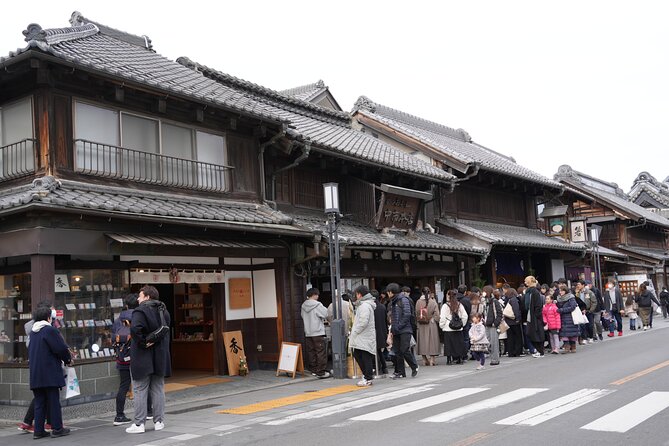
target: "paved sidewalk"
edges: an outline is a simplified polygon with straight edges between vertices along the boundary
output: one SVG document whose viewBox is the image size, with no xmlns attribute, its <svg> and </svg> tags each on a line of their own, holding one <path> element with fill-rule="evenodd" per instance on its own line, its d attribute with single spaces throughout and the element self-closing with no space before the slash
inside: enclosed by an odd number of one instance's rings
<svg viewBox="0 0 669 446">
<path fill-rule="evenodd" d="M 302 376 L 298 374 L 294 380 L 284 374 L 277 377 L 275 371 L 259 370 L 253 370 L 248 377 L 235 376 L 231 377 L 225 376 L 226 382 L 187 388 L 166 393 L 166 411 L 174 410 L 178 406 L 186 405 L 194 403 L 238 394 L 310 381 L 317 379 L 308 375 Z M 115 415 L 115 399 L 106 400 L 63 407 L 63 416 L 66 425 L 88 418 L 109 418 L 110 422 Z M 0 430 L 12 426 L 23 420 L 27 406 L 12 406 L 0 405 Z M 126 415 L 132 418 L 133 406 L 131 400 L 126 400 Z"/>
</svg>

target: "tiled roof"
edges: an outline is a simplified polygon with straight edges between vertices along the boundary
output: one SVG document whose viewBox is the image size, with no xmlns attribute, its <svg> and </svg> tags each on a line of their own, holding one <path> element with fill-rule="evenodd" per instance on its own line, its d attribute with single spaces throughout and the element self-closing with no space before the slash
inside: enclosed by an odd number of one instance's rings
<svg viewBox="0 0 669 446">
<path fill-rule="evenodd" d="M 633 246 L 625 245 L 618 245 L 618 249 L 624 250 L 634 254 L 638 254 L 647 257 L 662 261 L 669 260 L 669 251 L 665 250 L 649 248 Z"/>
<path fill-rule="evenodd" d="M 363 96 L 358 99 L 354 107 L 353 114 L 357 112 L 425 144 L 466 165 L 479 165 L 482 169 L 522 179 L 526 181 L 556 188 L 561 188 L 560 184 L 539 174 L 533 170 L 517 164 L 513 158 L 499 153 L 474 142 L 468 133 L 462 129 L 455 129 L 376 103 Z"/>
<path fill-rule="evenodd" d="M 507 225 L 477 221 L 460 219 L 456 221 L 451 219 L 440 219 L 439 223 L 455 230 L 482 240 L 492 245 L 515 246 L 530 247 L 574 251 L 585 251 L 585 245 L 578 243 L 570 243 L 558 237 L 549 237 L 539 230 Z"/>
<path fill-rule="evenodd" d="M 627 258 L 627 255 L 623 253 L 610 249 L 600 245 L 598 249 L 600 256 L 612 257 L 623 258 L 623 259 Z M 591 253 L 593 252 L 594 248 L 593 248 L 589 246 L 587 249 L 588 252 Z"/>
<path fill-rule="evenodd" d="M 143 85 L 249 116 L 292 126 L 299 133 L 290 132 L 293 137 L 311 140 L 313 149 L 349 158 L 367 165 L 384 167 L 394 171 L 444 182 L 449 181 L 454 177 L 443 170 L 417 159 L 368 135 L 352 130 L 348 113 L 328 109 L 208 68 L 184 58 L 172 61 L 154 52 L 148 38 L 128 34 L 90 21 L 75 13 L 72 20 L 75 26 L 67 28 L 45 30 L 33 23 L 24 33 L 29 46 L 0 59 L 0 66 L 20 53 L 31 49 L 40 50 L 81 68 L 103 73 L 129 82 Z"/>
<path fill-rule="evenodd" d="M 665 182 L 660 182 L 647 172 L 641 172 L 637 177 L 629 193 L 630 201 L 641 205 L 643 201 L 643 194 L 645 193 L 663 207 L 661 208 L 669 208 L 669 185 Z"/>
<path fill-rule="evenodd" d="M 400 249 L 438 251 L 457 253 L 468 253 L 482 255 L 488 254 L 486 249 L 476 247 L 451 237 L 426 231 L 415 231 L 415 236 L 409 236 L 401 231 L 391 231 L 386 235 L 371 227 L 352 221 L 342 221 L 339 225 L 338 230 L 340 241 L 350 246 L 357 246 L 372 249 L 376 248 L 385 249 L 395 248 Z M 292 215 L 296 224 L 314 231 L 319 231 L 327 238 L 326 217 L 322 214 L 314 214 L 301 213 Z"/>
<path fill-rule="evenodd" d="M 196 63 L 185 58 L 179 58 L 179 62 L 226 86 L 242 90 L 246 94 L 253 95 L 256 100 L 262 103 L 276 116 L 290 123 L 301 136 L 328 151 L 373 165 L 381 165 L 399 172 L 414 174 L 444 181 L 448 181 L 454 178 L 452 175 L 380 141 L 372 136 L 352 129 L 349 114 L 328 109 L 306 102 L 285 96 L 277 92 L 237 78 Z"/>
<path fill-rule="evenodd" d="M 292 231 L 296 233 L 305 232 L 294 226 L 292 218 L 265 205 L 200 198 L 126 188 L 103 186 L 65 180 L 59 180 L 49 175 L 35 180 L 29 185 L 3 190 L 0 194 L 0 215 L 31 207 L 44 207 L 61 210 L 79 210 L 83 212 L 101 212 L 111 215 L 140 216 L 148 218 L 156 217 L 177 223 L 194 222 L 209 224 L 225 223 L 241 227 L 261 227 Z"/>
<path fill-rule="evenodd" d="M 589 175 L 574 170 L 568 165 L 561 165 L 555 177 L 555 179 L 572 188 L 576 189 L 579 193 L 605 204 L 613 208 L 631 219 L 636 221 L 642 218 L 647 221 L 669 229 L 669 219 L 665 218 L 658 214 L 650 211 L 637 204 L 630 201 L 630 197 L 623 192 L 615 183 L 606 182 Z"/>
<path fill-rule="evenodd" d="M 289 96 L 305 101 L 309 101 L 326 91 L 327 91 L 327 87 L 321 79 L 315 83 L 309 84 L 280 91 L 283 95 Z"/>
</svg>

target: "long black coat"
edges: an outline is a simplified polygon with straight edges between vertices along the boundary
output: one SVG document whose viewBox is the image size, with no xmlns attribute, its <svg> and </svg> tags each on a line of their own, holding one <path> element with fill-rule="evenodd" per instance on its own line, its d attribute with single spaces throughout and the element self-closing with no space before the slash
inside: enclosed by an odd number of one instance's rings
<svg viewBox="0 0 669 446">
<path fill-rule="evenodd" d="M 29 359 L 30 383 L 30 389 L 44 388 L 49 387 L 56 387 L 60 388 L 65 386 L 65 381 L 61 361 L 67 364 L 71 362 L 71 357 L 68 347 L 63 338 L 58 330 L 50 325 L 41 328 L 38 332 L 30 332 Z"/>
<path fill-rule="evenodd" d="M 150 300 L 142 303 L 133 311 L 132 316 L 131 333 L 132 337 L 131 348 L 131 361 L 130 368 L 133 379 L 143 379 L 152 374 L 158 376 L 169 377 L 171 374 L 171 361 L 169 345 L 169 334 L 160 341 L 148 348 L 144 347 L 146 336 L 161 326 L 160 316 L 158 308 L 165 305 L 161 302 L 156 300 Z M 169 312 L 165 311 L 166 324 L 169 326 L 170 322 Z"/>
<path fill-rule="evenodd" d="M 376 306 L 374 313 L 376 336 L 376 341 L 377 349 L 382 349 L 387 343 L 388 330 L 387 317 L 387 310 L 384 304 L 377 301 Z"/>
<path fill-rule="evenodd" d="M 543 299 L 539 290 L 535 287 L 528 287 L 525 293 L 530 295 L 530 302 L 528 326 L 528 335 L 531 341 L 536 342 L 543 342 L 545 337 L 542 311 L 543 309 Z"/>
</svg>

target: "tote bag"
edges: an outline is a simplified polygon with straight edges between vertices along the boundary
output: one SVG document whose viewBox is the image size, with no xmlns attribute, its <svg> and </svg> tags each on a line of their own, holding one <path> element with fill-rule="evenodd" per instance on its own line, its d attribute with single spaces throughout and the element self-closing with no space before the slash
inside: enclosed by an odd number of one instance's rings
<svg viewBox="0 0 669 446">
<path fill-rule="evenodd" d="M 68 399 L 80 395 L 80 389 L 79 382 L 77 377 L 75 368 L 71 367 L 66 367 L 67 371 L 66 378 L 66 393 L 65 398 Z"/>
<path fill-rule="evenodd" d="M 508 304 L 504 307 L 503 313 L 503 317 L 504 316 L 510 319 L 515 320 L 515 314 L 512 307 L 510 303 L 506 303 Z"/>
<path fill-rule="evenodd" d="M 574 324 L 579 325 L 588 324 L 589 322 L 587 318 L 577 306 L 571 313 Z"/>
</svg>

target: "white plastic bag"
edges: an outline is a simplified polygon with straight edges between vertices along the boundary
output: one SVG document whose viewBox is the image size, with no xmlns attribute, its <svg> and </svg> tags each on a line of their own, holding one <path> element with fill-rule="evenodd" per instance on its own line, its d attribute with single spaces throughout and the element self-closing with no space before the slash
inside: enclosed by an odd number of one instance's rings
<svg viewBox="0 0 669 446">
<path fill-rule="evenodd" d="M 65 398 L 68 399 L 80 395 L 80 389 L 79 382 L 77 377 L 75 368 L 71 367 L 67 367 L 66 382 L 66 393 Z"/>
</svg>

